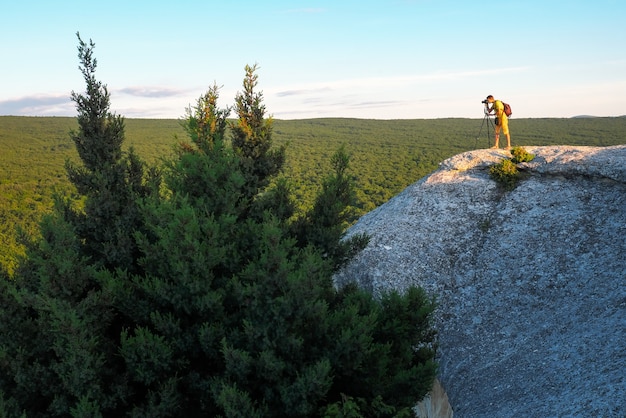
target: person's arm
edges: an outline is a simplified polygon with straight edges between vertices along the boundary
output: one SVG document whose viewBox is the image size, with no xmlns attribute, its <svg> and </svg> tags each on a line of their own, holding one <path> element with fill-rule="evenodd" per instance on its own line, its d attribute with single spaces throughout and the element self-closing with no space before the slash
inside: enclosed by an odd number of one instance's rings
<svg viewBox="0 0 626 418">
<path fill-rule="evenodd" d="M 504 114 L 504 106 L 502 102 L 498 100 L 494 102 L 493 107 L 497 116 L 502 117 Z"/>
</svg>

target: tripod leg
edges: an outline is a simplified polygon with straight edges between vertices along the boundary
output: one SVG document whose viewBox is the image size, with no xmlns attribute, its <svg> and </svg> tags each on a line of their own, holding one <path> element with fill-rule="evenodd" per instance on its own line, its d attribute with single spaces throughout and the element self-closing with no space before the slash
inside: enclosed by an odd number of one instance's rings
<svg viewBox="0 0 626 418">
<path fill-rule="evenodd" d="M 486 148 L 490 148 L 490 137 L 489 128 L 490 120 L 487 115 L 484 116 L 487 118 L 487 144 Z"/>
<path fill-rule="evenodd" d="M 485 114 L 477 137 L 476 136 L 475 147 L 479 146 L 478 145 L 478 141 L 481 135 L 483 128 L 486 122 L 486 131 L 487 147 L 485 148 L 489 148 L 490 141 L 490 137 L 489 128 L 490 122 L 492 123 L 487 114 Z"/>
</svg>

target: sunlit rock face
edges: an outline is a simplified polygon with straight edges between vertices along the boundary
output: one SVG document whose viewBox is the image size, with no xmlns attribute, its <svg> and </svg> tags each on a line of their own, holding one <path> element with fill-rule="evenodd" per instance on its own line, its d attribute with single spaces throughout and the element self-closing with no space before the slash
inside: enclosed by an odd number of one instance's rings
<svg viewBox="0 0 626 418">
<path fill-rule="evenodd" d="M 604 147 L 525 147 L 536 158 L 519 166 L 523 178 L 513 191 L 505 191 L 489 176 L 489 166 L 512 156 L 505 150 L 478 150 L 460 154 L 441 163 L 439 169 L 362 218 L 348 231 L 348 235 L 365 232 L 372 237 L 368 247 L 336 277 L 337 284 L 355 280 L 375 293 L 419 284 L 439 300 L 434 323 L 439 333 L 439 379 L 446 390 L 456 418 L 479 417 L 626 416 L 626 146 Z"/>
</svg>

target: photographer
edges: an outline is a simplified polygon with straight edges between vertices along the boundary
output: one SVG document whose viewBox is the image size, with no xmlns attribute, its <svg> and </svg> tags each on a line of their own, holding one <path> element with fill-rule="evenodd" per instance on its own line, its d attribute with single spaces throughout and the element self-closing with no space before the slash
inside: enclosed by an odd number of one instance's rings
<svg viewBox="0 0 626 418">
<path fill-rule="evenodd" d="M 507 150 L 511 148 L 511 143 L 508 125 L 508 118 L 504 111 L 504 107 L 503 103 L 499 100 L 495 100 L 493 96 L 489 95 L 486 100 L 482 101 L 486 108 L 486 113 L 489 114 L 495 111 L 495 143 L 492 148 L 499 149 L 499 135 L 501 129 L 507 140 Z"/>
</svg>

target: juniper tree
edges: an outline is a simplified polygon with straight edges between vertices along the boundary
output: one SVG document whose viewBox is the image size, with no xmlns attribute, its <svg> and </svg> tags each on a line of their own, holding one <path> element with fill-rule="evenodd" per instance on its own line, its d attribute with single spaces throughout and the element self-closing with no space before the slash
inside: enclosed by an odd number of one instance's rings
<svg viewBox="0 0 626 418">
<path fill-rule="evenodd" d="M 366 246 L 369 240 L 365 234 L 357 234 L 348 239 L 344 239 L 345 230 L 354 219 L 354 207 L 356 200 L 353 181 L 348 172 L 350 157 L 343 145 L 332 155 L 331 162 L 333 172 L 323 180 L 322 189 L 316 198 L 312 208 L 293 223 L 292 228 L 299 246 L 314 245 L 321 249 L 322 253 L 332 261 L 335 271 Z"/>
<path fill-rule="evenodd" d="M 212 213 L 236 213 L 243 197 L 241 192 L 246 182 L 239 169 L 239 160 L 226 150 L 226 141 L 227 119 L 230 113 L 230 108 L 219 109 L 217 102 L 219 98 L 219 88 L 215 83 L 207 92 L 198 99 L 194 108 L 189 107 L 185 118 L 181 123 L 188 135 L 190 142 L 183 141 L 178 144 L 177 153 L 177 159 L 167 162 L 167 181 L 169 189 L 180 196 L 185 196 L 193 204 L 198 206 L 207 205 L 207 209 Z"/>
<path fill-rule="evenodd" d="M 94 42 L 85 43 L 77 32 L 79 44 L 78 51 L 80 69 L 86 84 L 86 94 L 72 92 L 71 96 L 76 105 L 77 113 L 78 131 L 72 131 L 70 135 L 75 145 L 82 164 L 80 166 L 67 160 L 66 167 L 69 179 L 84 198 L 84 206 L 77 209 L 70 205 L 66 205 L 65 214 L 69 222 L 73 224 L 84 243 L 84 252 L 90 259 L 107 267 L 133 269 L 136 256 L 136 247 L 132 238 L 132 231 L 140 227 L 141 221 L 137 206 L 138 199 L 155 190 L 145 183 L 144 164 L 132 149 L 125 153 L 122 149 L 125 135 L 124 118 L 110 112 L 110 96 L 106 85 L 94 78 L 98 61 L 93 57 Z M 159 181 L 152 171 L 152 184 Z"/>
<path fill-rule="evenodd" d="M 125 376 L 120 370 L 116 342 L 119 338 L 119 326 L 106 283 L 113 277 L 112 269 L 135 271 L 137 248 L 132 231 L 141 227 L 140 198 L 156 188 L 144 183 L 143 164 L 133 152 L 123 153 L 124 126 L 122 118 L 109 113 L 109 95 L 105 86 L 94 78 L 97 61 L 93 57 L 94 43 L 85 44 L 77 33 L 79 43 L 78 54 L 86 86 L 86 94 L 71 93 L 77 107 L 79 130 L 70 133 L 83 164 L 66 163 L 68 176 L 82 197 L 78 203 L 57 199 L 54 212 L 41 223 L 41 241 L 27 243 L 27 257 L 21 263 L 13 281 L 9 283 L 0 321 L 11 326 L 12 332 L 2 334 L 0 349 L 2 376 L 11 376 L 1 383 L 9 405 L 15 406 L 15 411 L 27 410 L 30 416 L 67 416 L 72 408 L 89 409 L 95 417 L 100 410 L 117 410 L 124 391 L 120 389 Z"/>
<path fill-rule="evenodd" d="M 285 154 L 285 148 L 272 149 L 272 130 L 273 118 L 265 116 L 265 107 L 263 103 L 263 94 L 254 90 L 258 83 L 257 65 L 252 66 L 246 65 L 245 70 L 246 74 L 243 83 L 243 91 L 237 93 L 235 100 L 235 108 L 238 118 L 236 123 L 231 123 L 232 135 L 232 146 L 240 158 L 241 170 L 246 179 L 246 194 L 250 199 L 267 186 L 271 178 L 278 174 L 284 164 Z"/>
<path fill-rule="evenodd" d="M 365 416 L 410 415 L 410 408 L 429 388 L 435 372 L 433 338 L 428 320 L 434 306 L 421 290 L 411 289 L 403 296 L 393 293 L 376 302 L 370 293 L 351 285 L 337 291 L 332 284 L 332 273 L 347 252 L 340 249 L 347 205 L 353 203 L 347 153 L 340 149 L 333 160 L 335 171 L 326 181 L 315 210 L 292 226 L 279 208 L 290 206 L 281 186 L 270 186 L 272 174 L 258 175 L 251 180 L 245 166 L 236 131 L 230 148 L 222 141 L 225 131 L 200 129 L 208 119 L 218 128 L 228 113 L 216 108 L 217 88 L 200 98 L 194 112 L 189 112 L 185 122 L 192 143 L 183 144 L 165 179 L 172 193 L 170 200 L 158 200 L 147 206 L 147 233 L 136 235 L 143 255 L 140 262 L 145 275 L 129 277 L 135 290 L 119 295 L 118 305 L 135 323 L 122 334 L 121 353 L 127 361 L 132 393 L 150 392 L 153 396 L 134 399 L 135 414 L 150 415 L 172 406 L 180 416 L 213 416 L 280 417 L 339 416 L 341 411 L 360 411 Z M 255 102 L 256 126 L 266 126 L 261 100 Z M 260 97 L 250 88 L 248 97 Z M 249 181 L 257 193 L 251 197 Z"/>
<path fill-rule="evenodd" d="M 121 122 L 95 106 L 78 107 L 84 135 L 73 135 L 86 161 L 98 154 L 114 168 L 101 167 L 91 162 L 67 172 L 85 194 L 85 211 L 48 217 L 42 225 L 42 240 L 30 247 L 28 259 L 21 265 L 13 282 L 3 282 L 0 316 L 0 413 L 16 415 L 24 411 L 29 416 L 229 417 L 410 416 L 412 404 L 425 394 L 434 379 L 434 337 L 429 321 L 434 304 L 422 291 L 413 287 L 403 294 L 389 293 L 378 298 L 352 284 L 336 290 L 331 274 L 348 254 L 338 250 L 352 187 L 346 175 L 349 160 L 342 150 L 335 159 L 335 172 L 328 178 L 314 210 L 295 223 L 290 223 L 292 208 L 286 185 L 276 180 L 285 150 L 272 151 L 269 125 L 251 67 L 246 67 L 244 106 L 230 142 L 225 138 L 228 109 L 217 109 L 218 88 L 211 88 L 185 118 L 189 139 L 165 168 L 166 194 L 151 193 L 137 176 L 126 177 L 130 166 L 116 146 L 88 145 L 88 138 L 120 138 Z M 88 94 L 78 102 L 108 104 L 106 90 L 93 79 L 92 47 L 79 42 L 87 73 Z M 108 205 L 106 198 L 122 190 L 133 216 L 88 206 L 90 201 Z M 122 242 L 117 234 L 125 224 L 134 251 L 108 251 Z M 108 216 L 111 224 L 95 218 Z M 84 229 L 91 219 L 94 229 Z"/>
</svg>

